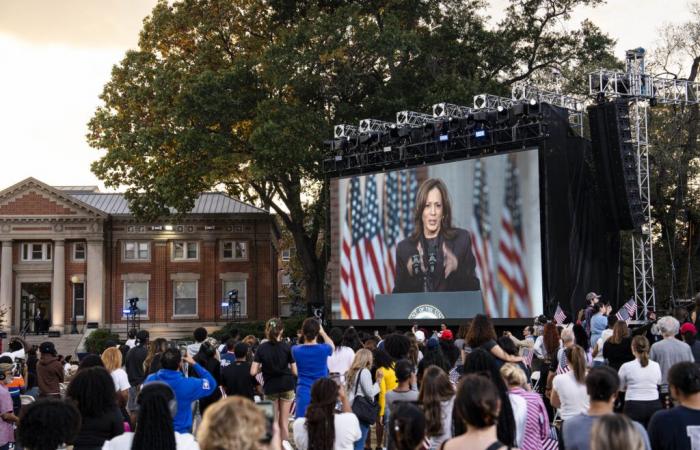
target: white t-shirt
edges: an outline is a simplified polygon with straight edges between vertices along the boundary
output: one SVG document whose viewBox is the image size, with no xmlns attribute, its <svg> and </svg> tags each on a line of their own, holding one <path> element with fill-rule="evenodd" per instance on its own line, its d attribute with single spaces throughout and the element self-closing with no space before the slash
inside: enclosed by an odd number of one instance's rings
<svg viewBox="0 0 700 450">
<path fill-rule="evenodd" d="M 612 329 L 607 329 L 602 332 L 601 336 L 598 340 L 594 345 L 597 345 L 598 349 L 596 356 L 593 360 L 599 362 L 604 363 L 605 361 L 603 354 L 603 349 L 605 341 L 610 337 L 611 337 L 613 332 Z"/>
<path fill-rule="evenodd" d="M 334 421 L 335 435 L 334 450 L 353 450 L 355 441 L 359 440 L 361 436 L 361 432 L 359 422 L 354 413 L 341 413 L 335 415 Z M 308 434 L 305 425 L 306 419 L 302 417 L 297 419 L 293 423 L 293 434 L 295 443 L 298 450 L 308 450 Z"/>
<path fill-rule="evenodd" d="M 127 374 L 125 370 L 121 368 L 119 368 L 110 373 L 112 377 L 114 383 L 116 392 L 120 392 L 124 390 L 128 390 L 130 387 L 130 383 L 129 383 Z"/>
<path fill-rule="evenodd" d="M 650 360 L 646 367 L 642 367 L 640 361 L 635 360 L 622 364 L 619 370 L 620 386 L 620 391 L 626 391 L 625 400 L 648 401 L 659 399 L 658 389 L 657 385 L 661 384 L 662 378 L 660 367 L 657 362 Z"/>
<path fill-rule="evenodd" d="M 353 361 L 355 353 L 351 348 L 344 346 L 339 346 L 333 351 L 332 355 L 328 357 L 327 362 L 329 373 L 339 373 L 341 376 L 341 382 L 345 382 L 345 376 Z"/>
<path fill-rule="evenodd" d="M 519 395 L 508 392 L 509 398 L 513 412 L 516 429 L 516 446 L 521 448 L 525 430 L 527 415 L 527 401 Z"/>
<path fill-rule="evenodd" d="M 555 376 L 553 380 L 553 389 L 557 391 L 561 403 L 560 412 L 563 421 L 578 414 L 585 413 L 589 407 L 589 398 L 585 384 L 576 382 L 573 371 Z"/>
<path fill-rule="evenodd" d="M 110 440 L 105 441 L 101 450 L 131 450 L 134 433 L 132 432 L 126 432 Z M 188 433 L 184 434 L 175 431 L 176 446 L 177 450 L 199 450 L 199 446 L 193 435 Z"/>
<path fill-rule="evenodd" d="M 125 345 L 131 349 L 131 348 L 135 347 L 135 339 L 128 339 L 127 341 L 126 339 Z"/>
</svg>

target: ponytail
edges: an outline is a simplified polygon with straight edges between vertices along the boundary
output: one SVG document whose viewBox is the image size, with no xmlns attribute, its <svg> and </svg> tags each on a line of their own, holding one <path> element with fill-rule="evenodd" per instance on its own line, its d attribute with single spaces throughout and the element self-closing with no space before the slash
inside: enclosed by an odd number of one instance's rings
<svg viewBox="0 0 700 450">
<path fill-rule="evenodd" d="M 635 336 L 632 341 L 632 348 L 634 352 L 638 355 L 639 362 L 642 367 L 646 367 L 649 363 L 649 351 L 650 349 L 648 339 L 644 336 Z"/>
<path fill-rule="evenodd" d="M 584 350 L 579 345 L 575 345 L 565 350 L 566 357 L 573 372 L 575 378 L 578 383 L 582 384 L 585 382 L 586 372 L 586 359 Z"/>
</svg>

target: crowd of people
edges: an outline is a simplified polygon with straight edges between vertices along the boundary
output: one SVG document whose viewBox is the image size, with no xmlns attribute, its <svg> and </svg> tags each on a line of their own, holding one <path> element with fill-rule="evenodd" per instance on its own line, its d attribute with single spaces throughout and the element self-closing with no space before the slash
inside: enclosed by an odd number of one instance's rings
<svg viewBox="0 0 700 450">
<path fill-rule="evenodd" d="M 564 325 L 541 316 L 522 330 L 522 337 L 506 331 L 499 338 L 489 317 L 478 315 L 455 332 L 444 325 L 438 330 L 413 328 L 405 333 L 391 329 L 371 335 L 352 328 L 325 330 L 318 318 L 305 319 L 301 329 L 288 333 L 279 317 L 266 322 L 265 336 L 240 336 L 235 330 L 218 343 L 202 327 L 193 331 L 194 343 L 183 348 L 162 338 L 152 339 L 145 329 L 132 333 L 124 344 L 109 343 L 101 355 L 85 355 L 77 364 L 58 355 L 50 340 L 30 349 L 19 339 L 12 339 L 9 352 L 0 357 L 0 449 L 52 450 L 68 445 L 79 450 L 157 450 L 292 449 L 305 450 L 382 449 L 413 450 L 506 449 L 679 450 L 700 448 L 700 367 L 696 363 L 696 315 L 681 311 L 632 329 L 592 292 L 576 322 Z"/>
</svg>

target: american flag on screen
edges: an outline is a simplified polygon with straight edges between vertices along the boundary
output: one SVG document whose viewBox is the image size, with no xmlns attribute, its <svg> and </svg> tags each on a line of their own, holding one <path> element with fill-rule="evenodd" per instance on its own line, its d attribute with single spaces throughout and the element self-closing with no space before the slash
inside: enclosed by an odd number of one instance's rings
<svg viewBox="0 0 700 450">
<path fill-rule="evenodd" d="M 492 276 L 492 266 L 490 254 L 490 246 L 491 229 L 489 219 L 488 185 L 485 172 L 482 166 L 482 161 L 477 159 L 474 166 L 473 209 L 471 232 L 472 251 L 476 261 L 476 274 L 480 281 L 481 290 L 486 314 L 490 316 L 498 315 L 495 289 Z"/>
<path fill-rule="evenodd" d="M 414 203 L 418 188 L 418 184 L 415 169 L 402 171 L 400 175 L 401 191 L 401 216 L 403 232 L 403 237 L 408 237 L 413 231 L 415 225 L 413 219 L 413 203 Z"/>
<path fill-rule="evenodd" d="M 504 288 L 503 295 L 503 303 L 504 309 L 502 313 L 504 317 L 530 317 L 530 303 L 527 273 L 524 263 L 525 249 L 523 240 L 521 206 L 519 187 L 519 172 L 515 162 L 515 154 L 507 155 L 506 166 L 506 175 L 505 198 L 501 219 L 501 232 L 499 238 L 497 265 L 498 277 Z"/>
<path fill-rule="evenodd" d="M 557 306 L 556 310 L 554 314 L 554 319 L 557 324 L 560 325 L 565 321 L 566 317 L 566 315 L 563 310 L 559 304 L 557 304 Z"/>
<path fill-rule="evenodd" d="M 412 207 L 418 187 L 415 169 L 401 172 L 392 172 L 383 177 L 383 195 L 380 195 L 379 185 L 382 175 L 370 175 L 366 177 L 353 177 L 347 184 L 346 211 L 342 225 L 342 235 L 340 260 L 341 270 L 341 316 L 346 319 L 364 320 L 374 318 L 374 295 L 389 293 L 393 290 L 395 278 L 395 253 L 397 244 L 413 230 L 413 218 Z"/>
<path fill-rule="evenodd" d="M 371 317 L 369 303 L 372 298 L 368 286 L 365 282 L 364 269 L 364 244 L 365 240 L 363 204 L 359 177 L 353 177 L 347 185 L 347 203 L 346 212 L 342 227 L 341 268 L 341 313 L 344 318 L 361 319 L 367 319 Z"/>
<path fill-rule="evenodd" d="M 630 299 L 624 304 L 616 314 L 617 319 L 622 321 L 628 322 L 635 317 L 636 313 L 636 304 L 634 299 Z"/>
<path fill-rule="evenodd" d="M 384 230 L 384 269 L 387 292 L 391 292 L 394 287 L 396 264 L 395 257 L 396 247 L 401 238 L 401 224 L 399 196 L 400 185 L 398 172 L 390 172 L 384 179 L 384 213 L 383 218 Z"/>
<path fill-rule="evenodd" d="M 374 318 L 374 295 L 388 293 L 385 277 L 384 263 L 385 247 L 382 234 L 381 219 L 379 212 L 379 200 L 377 192 L 377 185 L 375 175 L 370 175 L 366 178 L 365 193 L 365 266 L 364 270 L 365 274 L 365 282 L 369 285 L 371 298 L 367 303 L 369 310 L 369 318 Z"/>
</svg>

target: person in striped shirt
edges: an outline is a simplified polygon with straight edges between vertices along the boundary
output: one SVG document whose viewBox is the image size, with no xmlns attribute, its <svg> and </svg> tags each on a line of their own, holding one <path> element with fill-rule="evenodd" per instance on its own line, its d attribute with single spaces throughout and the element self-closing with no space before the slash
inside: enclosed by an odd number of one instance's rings
<svg viewBox="0 0 700 450">
<path fill-rule="evenodd" d="M 549 435 L 550 424 L 546 408 L 540 395 L 527 389 L 527 381 L 526 376 L 522 369 L 516 365 L 511 363 L 506 363 L 501 367 L 500 372 L 503 379 L 508 387 L 509 395 L 514 395 L 523 398 L 526 403 L 526 417 L 523 432 L 518 434 L 522 436 L 519 442 L 519 448 L 522 450 L 539 450 L 543 448 L 546 440 Z"/>
</svg>

